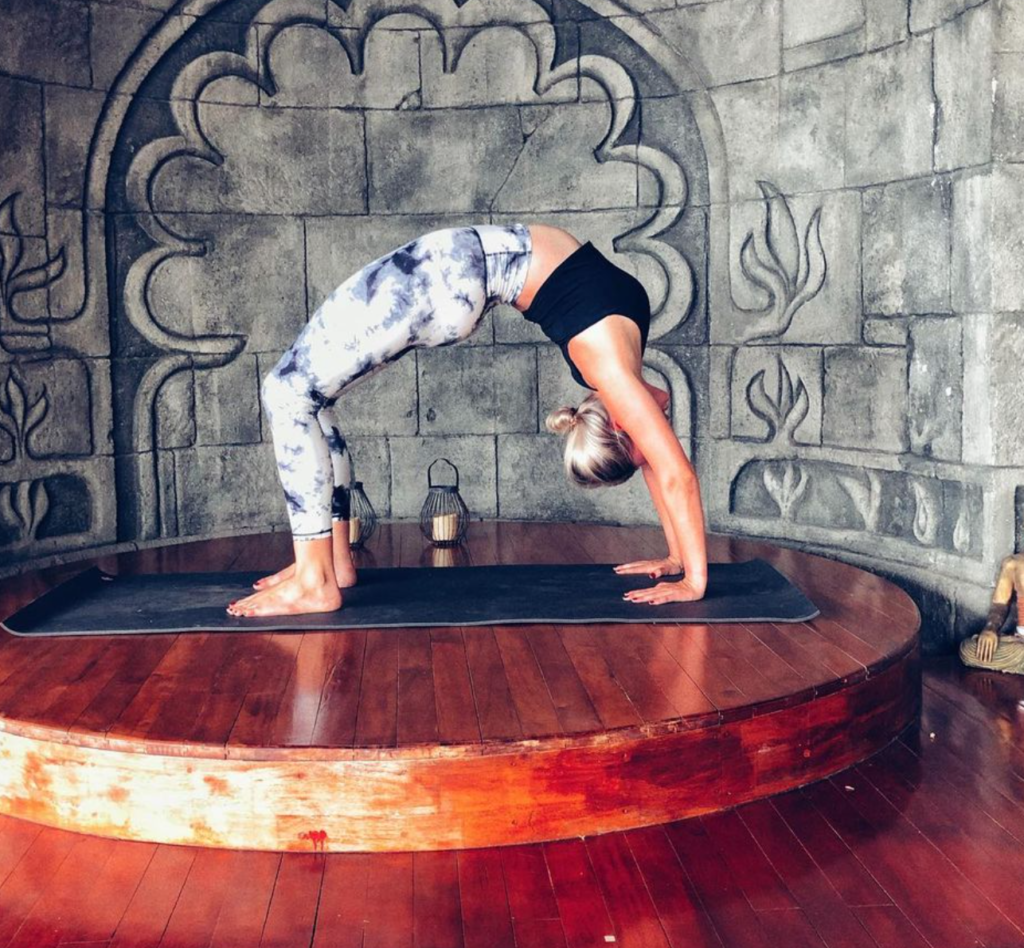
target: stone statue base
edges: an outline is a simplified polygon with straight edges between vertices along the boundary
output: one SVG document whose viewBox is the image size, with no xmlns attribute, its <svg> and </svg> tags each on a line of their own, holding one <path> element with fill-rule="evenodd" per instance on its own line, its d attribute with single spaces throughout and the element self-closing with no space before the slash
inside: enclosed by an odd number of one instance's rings
<svg viewBox="0 0 1024 948">
<path fill-rule="evenodd" d="M 962 641 L 959 650 L 960 657 L 965 665 L 992 671 L 997 671 L 1015 674 L 1024 674 L 1024 638 L 1020 635 L 999 635 L 999 642 L 994 655 L 989 662 L 981 662 L 976 655 L 978 636 L 974 635 Z"/>
</svg>

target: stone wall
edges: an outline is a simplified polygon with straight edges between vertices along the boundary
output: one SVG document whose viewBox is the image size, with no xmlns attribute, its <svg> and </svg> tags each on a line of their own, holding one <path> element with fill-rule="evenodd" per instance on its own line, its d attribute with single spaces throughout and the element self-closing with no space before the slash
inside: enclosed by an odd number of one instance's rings
<svg viewBox="0 0 1024 948">
<path fill-rule="evenodd" d="M 118 543 L 285 528 L 285 515 L 257 393 L 259 380 L 334 286 L 366 261 L 431 227 L 486 221 L 551 221 L 590 239 L 647 284 L 655 309 L 646 367 L 673 392 L 672 424 L 698 466 L 713 529 L 771 537 L 867 564 L 908 584 L 927 612 L 929 646 L 941 649 L 983 610 L 996 562 L 1024 533 L 1024 437 L 1013 369 L 1024 355 L 1021 251 L 1024 0 L 178 0 L 0 0 L 0 565 Z M 561 479 L 558 441 L 542 431 L 548 409 L 581 397 L 556 349 L 508 307 L 462 346 L 412 354 L 341 398 L 358 474 L 383 517 L 415 518 L 424 495 L 426 465 L 440 455 L 459 464 L 466 499 L 477 516 L 656 522 L 641 482 L 602 492 L 572 491 Z"/>
</svg>

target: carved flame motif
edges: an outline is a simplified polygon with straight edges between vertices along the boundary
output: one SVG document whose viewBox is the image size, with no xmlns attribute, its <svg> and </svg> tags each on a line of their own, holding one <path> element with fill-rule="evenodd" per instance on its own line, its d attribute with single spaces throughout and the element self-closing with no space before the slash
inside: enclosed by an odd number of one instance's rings
<svg viewBox="0 0 1024 948">
<path fill-rule="evenodd" d="M 811 216 L 801 242 L 788 201 L 774 185 L 765 181 L 758 181 L 764 200 L 764 234 L 749 233 L 741 246 L 740 263 L 743 274 L 752 284 L 765 292 L 769 298 L 768 306 L 755 314 L 756 318 L 740 331 L 740 342 L 749 342 L 780 336 L 788 330 L 797 311 L 819 293 L 826 279 L 827 262 L 820 238 L 820 206 Z"/>
<path fill-rule="evenodd" d="M 851 499 L 857 511 L 862 517 L 865 529 L 873 533 L 878 531 L 881 511 L 882 487 L 879 475 L 874 470 L 866 470 L 866 484 L 858 476 L 838 474 L 836 479 Z"/>
<path fill-rule="evenodd" d="M 911 486 L 915 497 L 916 507 L 913 525 L 913 532 L 916 539 L 923 545 L 933 545 L 936 540 L 938 529 L 938 516 L 934 494 L 925 484 L 919 481 L 912 481 Z"/>
<path fill-rule="evenodd" d="M 13 444 L 13 455 L 7 459 L 0 458 L 0 463 L 16 461 L 28 454 L 27 442 L 30 435 L 46 417 L 49 407 L 48 393 L 45 384 L 38 398 L 31 400 L 28 396 L 26 388 L 13 370 L 9 372 L 5 387 L 0 391 L 0 429 L 7 433 Z"/>
<path fill-rule="evenodd" d="M 766 467 L 762 475 L 765 488 L 772 499 L 777 504 L 782 519 L 792 519 L 792 513 L 799 501 L 803 498 L 810 480 L 805 473 L 796 463 L 786 461 L 780 475 L 773 466 Z"/>
<path fill-rule="evenodd" d="M 753 414 L 765 422 L 769 429 L 765 442 L 773 441 L 781 433 L 791 445 L 796 443 L 796 430 L 807 416 L 810 406 L 809 396 L 801 378 L 796 378 L 796 385 L 782 358 L 777 359 L 778 371 L 775 395 L 768 394 L 765 384 L 766 370 L 762 369 L 753 376 L 747 386 L 746 393 L 748 404 Z"/>
<path fill-rule="evenodd" d="M 20 316 L 17 311 L 16 300 L 22 294 L 47 287 L 60 278 L 64 271 L 66 263 L 63 247 L 55 256 L 39 266 L 29 267 L 24 264 L 24 239 L 15 214 L 15 204 L 20 192 L 15 192 L 7 197 L 0 205 L 0 344 L 9 351 L 16 351 L 9 346 L 10 323 L 33 324 L 35 320 Z M 48 345 L 48 336 L 36 335 L 34 340 L 44 347 Z"/>
<path fill-rule="evenodd" d="M 0 514 L 5 520 L 18 528 L 21 540 L 26 541 L 35 537 L 38 529 L 49 509 L 49 496 L 45 483 L 41 480 L 0 485 Z"/>
</svg>

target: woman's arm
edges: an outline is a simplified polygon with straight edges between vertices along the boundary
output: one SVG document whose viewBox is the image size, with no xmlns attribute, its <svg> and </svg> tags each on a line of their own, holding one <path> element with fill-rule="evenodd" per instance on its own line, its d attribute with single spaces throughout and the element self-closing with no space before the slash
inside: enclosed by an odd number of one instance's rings
<svg viewBox="0 0 1024 948">
<path fill-rule="evenodd" d="M 644 476 L 665 531 L 670 552 L 683 568 L 684 580 L 674 583 L 661 583 L 650 589 L 636 590 L 626 595 L 633 601 L 651 602 L 684 601 L 702 598 L 707 582 L 707 562 L 704 520 L 698 481 L 694 470 L 662 409 L 642 381 L 623 367 L 606 363 L 594 376 L 600 396 L 614 419 L 630 437 L 647 462 Z"/>
</svg>

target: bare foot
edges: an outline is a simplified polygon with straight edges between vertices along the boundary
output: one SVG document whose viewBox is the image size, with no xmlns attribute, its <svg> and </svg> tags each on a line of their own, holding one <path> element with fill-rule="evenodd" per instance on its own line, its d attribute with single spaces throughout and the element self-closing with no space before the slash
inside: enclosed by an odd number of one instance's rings
<svg viewBox="0 0 1024 948">
<path fill-rule="evenodd" d="M 253 588 L 258 591 L 272 588 L 293 577 L 295 572 L 295 564 L 292 564 L 274 574 L 260 579 L 253 584 Z M 349 588 L 357 584 L 357 571 L 350 563 L 340 563 L 336 561 L 335 570 L 337 581 L 339 588 Z"/>
<path fill-rule="evenodd" d="M 290 578 L 284 579 L 272 586 L 229 605 L 227 612 L 231 615 L 241 617 L 290 615 L 331 612 L 340 608 L 342 601 L 340 590 L 334 583 L 316 584 L 301 581 L 293 574 Z"/>
</svg>

